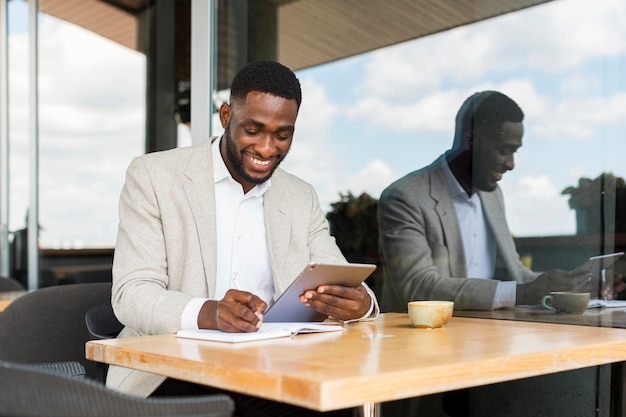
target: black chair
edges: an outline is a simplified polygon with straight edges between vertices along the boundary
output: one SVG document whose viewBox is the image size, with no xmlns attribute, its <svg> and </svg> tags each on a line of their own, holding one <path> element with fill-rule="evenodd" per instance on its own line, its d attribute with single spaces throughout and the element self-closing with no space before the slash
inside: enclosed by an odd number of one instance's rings
<svg viewBox="0 0 626 417">
<path fill-rule="evenodd" d="M 119 321 L 115 315 L 111 304 L 109 303 L 93 306 L 91 309 L 86 312 L 85 319 L 86 324 L 91 340 L 115 338 L 124 327 Z M 106 380 L 106 374 L 108 369 L 108 365 L 103 363 L 98 363 L 97 368 L 97 374 L 96 379 L 101 381 L 103 384 Z"/>
<path fill-rule="evenodd" d="M 109 303 L 99 305 L 95 306 L 88 310 L 85 316 L 86 325 L 92 339 L 104 339 L 115 338 L 120 333 L 124 326 L 119 321 L 115 315 L 111 304 Z"/>
<path fill-rule="evenodd" d="M 68 283 L 84 283 L 105 282 L 112 283 L 112 268 L 107 269 L 90 270 L 80 271 L 69 275 L 64 279 Z"/>
<path fill-rule="evenodd" d="M 102 385 L 90 380 L 71 377 L 47 370 L 39 369 L 29 365 L 6 362 L 0 362 L 0 415 L 18 417 L 24 416 L 33 417 L 106 417 L 117 416 L 121 417 L 148 416 L 230 417 L 234 409 L 233 401 L 228 396 L 220 394 L 202 396 L 146 398 L 134 397 L 109 389 Z"/>
<path fill-rule="evenodd" d="M 66 362 L 39 363 L 27 365 L 37 369 L 46 370 L 63 374 L 67 376 L 81 377 L 85 377 L 85 370 L 82 364 L 76 361 L 70 361 Z"/>
<path fill-rule="evenodd" d="M 17 280 L 13 278 L 7 277 L 0 277 L 0 292 L 17 291 L 21 291 L 26 290 L 26 289 L 22 283 Z"/>
<path fill-rule="evenodd" d="M 90 284 L 74 284 L 49 287 L 29 292 L 13 301 L 0 315 L 0 356 L 0 360 L 23 363 L 77 362 L 83 366 L 87 377 L 95 379 L 99 376 L 98 363 L 85 359 L 85 343 L 91 338 L 85 322 L 85 315 L 91 307 L 110 302 L 111 290 L 111 283 L 94 283 Z"/>
</svg>

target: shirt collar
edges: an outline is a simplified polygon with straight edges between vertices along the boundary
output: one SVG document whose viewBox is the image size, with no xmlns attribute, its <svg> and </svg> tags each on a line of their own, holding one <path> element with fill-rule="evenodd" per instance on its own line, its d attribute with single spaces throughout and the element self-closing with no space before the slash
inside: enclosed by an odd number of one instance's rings
<svg viewBox="0 0 626 417">
<path fill-rule="evenodd" d="M 212 156 L 214 180 L 216 184 L 223 181 L 231 181 L 240 186 L 232 177 L 225 164 L 220 152 L 220 143 L 223 137 L 223 135 L 212 143 Z M 258 195 L 263 195 L 268 190 L 271 185 L 271 178 L 261 184 L 257 185 L 251 189 L 249 193 L 251 196 Z"/>
<path fill-rule="evenodd" d="M 445 155 L 442 158 L 442 168 L 453 198 L 460 197 L 466 199 L 470 199 L 470 197 L 463 188 L 458 181 L 452 172 L 448 164 Z"/>
</svg>

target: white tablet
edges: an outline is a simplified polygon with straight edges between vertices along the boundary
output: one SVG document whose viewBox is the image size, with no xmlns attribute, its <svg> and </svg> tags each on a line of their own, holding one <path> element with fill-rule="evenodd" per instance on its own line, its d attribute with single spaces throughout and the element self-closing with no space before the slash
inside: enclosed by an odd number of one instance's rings
<svg viewBox="0 0 626 417">
<path fill-rule="evenodd" d="M 333 264 L 311 263 L 305 268 L 287 289 L 265 313 L 263 321 L 268 323 L 277 322 L 301 322 L 322 321 L 328 317 L 322 314 L 300 302 L 300 297 L 305 291 L 315 289 L 321 285 L 342 285 L 352 287 L 358 287 L 376 268 L 375 264 Z"/>
</svg>

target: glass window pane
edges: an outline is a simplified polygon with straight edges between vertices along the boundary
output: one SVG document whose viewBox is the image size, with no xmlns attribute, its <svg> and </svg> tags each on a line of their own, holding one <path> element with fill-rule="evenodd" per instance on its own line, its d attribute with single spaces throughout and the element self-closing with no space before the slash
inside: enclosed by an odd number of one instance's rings
<svg viewBox="0 0 626 417">
<path fill-rule="evenodd" d="M 465 10 L 462 5 L 421 4 L 424 14 L 433 17 L 427 22 L 401 2 L 388 4 L 371 25 L 351 28 L 349 23 L 372 16 L 372 5 L 353 3 L 348 16 L 329 11 L 346 3 L 292 2 L 248 11 L 248 15 L 262 16 L 275 12 L 276 21 L 261 28 L 249 20 L 221 19 L 218 35 L 218 74 L 238 66 L 237 59 L 276 59 L 296 70 L 304 89 L 294 143 L 282 167 L 315 185 L 324 209 L 331 213 L 334 204 L 356 200 L 364 193 L 375 200 L 391 182 L 430 163 L 452 146 L 455 116 L 463 101 L 477 90 L 496 89 L 512 97 L 525 112 L 523 146 L 515 155 L 515 170 L 506 173 L 499 183 L 504 193 L 508 224 L 522 259 L 535 270 L 572 269 L 589 256 L 625 249 L 623 186 L 625 173 L 620 159 L 626 150 L 624 138 L 626 84 L 623 77 L 626 52 L 625 4 L 604 0 L 591 7 L 583 0 L 566 0 L 541 4 L 490 17 L 489 12 L 495 3 L 479 2 Z M 376 244 L 367 239 L 360 254 L 377 254 Z M 375 25 L 394 15 L 393 25 L 384 31 Z M 372 233 L 352 228 L 356 232 L 348 239 L 359 239 Z M 615 270 L 625 272 L 625 259 L 615 264 Z M 403 38 L 399 32 L 413 30 L 415 36 Z M 223 9 L 219 17 L 230 15 Z"/>
<path fill-rule="evenodd" d="M 109 269 L 117 232 L 119 195 L 124 181 L 125 170 L 133 157 L 160 147 L 174 147 L 177 142 L 177 122 L 185 123 L 185 99 L 189 93 L 189 76 L 190 2 L 75 2 L 70 7 L 66 1 L 42 0 L 39 4 L 38 70 L 39 96 L 39 211 L 41 263 L 42 274 L 53 274 L 51 283 L 81 269 Z M 29 2 L 11 1 L 9 5 L 10 53 L 10 228 L 17 237 L 25 228 L 25 219 L 28 203 L 28 12 Z M 13 258 L 25 258 L 25 250 L 13 248 Z M 148 132 L 157 141 L 147 143 Z"/>
<path fill-rule="evenodd" d="M 133 157 L 143 152 L 145 133 L 145 56 L 134 50 L 75 25 L 45 14 L 41 14 L 39 54 L 40 178 L 40 243 L 43 248 L 113 247 L 115 241 L 119 192 L 123 184 L 125 168 Z"/>
</svg>

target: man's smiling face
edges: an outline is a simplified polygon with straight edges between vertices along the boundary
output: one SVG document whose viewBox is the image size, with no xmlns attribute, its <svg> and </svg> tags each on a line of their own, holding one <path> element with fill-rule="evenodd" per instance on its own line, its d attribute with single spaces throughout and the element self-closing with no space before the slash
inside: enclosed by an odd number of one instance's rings
<svg viewBox="0 0 626 417">
<path fill-rule="evenodd" d="M 266 93 L 251 91 L 246 97 L 245 102 L 241 103 L 223 104 L 220 110 L 220 118 L 222 126 L 225 130 L 220 148 L 221 155 L 230 173 L 236 181 L 241 183 L 245 194 L 256 185 L 268 180 L 289 151 L 292 142 L 298 110 L 296 101 L 283 98 Z"/>
<path fill-rule="evenodd" d="M 522 145 L 522 139 L 524 131 L 523 124 L 511 122 L 503 122 L 501 130 L 490 133 L 486 132 L 480 133 L 476 133 L 474 138 L 473 159 L 473 190 L 493 191 L 505 172 L 513 170 L 515 166 L 514 155 Z"/>
</svg>

